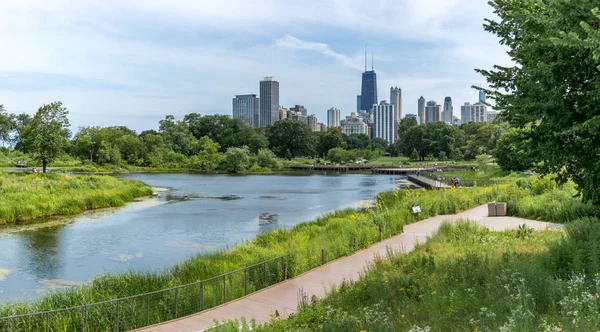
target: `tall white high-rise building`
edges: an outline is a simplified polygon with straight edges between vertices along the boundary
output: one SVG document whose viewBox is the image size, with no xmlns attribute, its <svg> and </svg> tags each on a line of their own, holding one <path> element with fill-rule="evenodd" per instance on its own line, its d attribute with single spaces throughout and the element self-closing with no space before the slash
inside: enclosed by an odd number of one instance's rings
<svg viewBox="0 0 600 332">
<path fill-rule="evenodd" d="M 402 117 L 402 92 L 401 88 L 395 87 L 391 87 L 390 90 L 390 105 L 391 103 L 394 107 L 395 111 L 395 116 L 396 122 L 395 127 L 396 135 L 398 135 L 398 129 L 399 123 Z"/>
<path fill-rule="evenodd" d="M 327 110 L 327 126 L 331 128 L 332 127 L 340 127 L 340 110 L 334 107 L 331 108 Z"/>
<path fill-rule="evenodd" d="M 258 127 L 259 111 L 259 98 L 254 94 L 249 94 L 245 95 L 237 95 L 233 98 L 232 111 L 232 117 L 235 119 L 239 119 L 243 121 L 246 125 L 254 127 Z"/>
<path fill-rule="evenodd" d="M 390 104 L 394 105 L 395 107 L 396 114 L 396 118 L 399 122 L 402 117 L 402 89 L 397 87 L 391 87 L 390 90 Z"/>
<path fill-rule="evenodd" d="M 446 97 L 444 102 L 442 114 L 442 119 L 445 123 L 450 124 L 454 123 L 453 122 L 453 106 L 451 97 Z"/>
<path fill-rule="evenodd" d="M 481 103 L 476 103 L 478 104 L 471 105 L 471 118 L 473 122 L 487 122 L 487 107 L 485 104 Z"/>
<path fill-rule="evenodd" d="M 394 105 L 387 103 L 387 101 L 383 101 L 378 104 L 373 105 L 372 113 L 373 117 L 373 138 L 381 138 L 386 140 L 391 144 L 395 142 L 397 137 L 397 127 L 396 113 Z"/>
<path fill-rule="evenodd" d="M 425 108 L 426 101 L 424 97 L 422 96 L 421 96 L 418 101 L 418 105 L 417 120 L 419 124 L 424 124 L 426 123 Z"/>
</svg>

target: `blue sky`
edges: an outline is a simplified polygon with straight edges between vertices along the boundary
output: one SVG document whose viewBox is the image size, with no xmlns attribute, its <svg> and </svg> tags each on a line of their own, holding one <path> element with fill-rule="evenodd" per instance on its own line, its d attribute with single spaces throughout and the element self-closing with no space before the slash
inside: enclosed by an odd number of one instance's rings
<svg viewBox="0 0 600 332">
<path fill-rule="evenodd" d="M 378 74 L 379 99 L 389 99 L 390 85 L 403 88 L 403 113 L 415 113 L 419 96 L 442 103 L 445 96 L 452 96 L 455 115 L 459 115 L 460 105 L 466 101 L 475 101 L 478 93 L 469 87 L 485 81 L 473 68 L 490 68 L 495 64 L 510 64 L 509 58 L 494 36 L 482 30 L 483 19 L 494 14 L 484 0 L 284 0 L 90 0 L 86 1 L 0 0 L 0 44 L 4 50 L 0 60 L 0 102 L 11 112 L 34 112 L 41 104 L 59 100 L 70 110 L 70 120 L 73 127 L 96 125 L 125 125 L 138 131 L 159 126 L 157 122 L 169 113 L 181 118 L 187 112 L 231 114 L 231 98 L 237 94 L 258 93 L 259 81 L 265 76 L 275 76 L 280 83 L 280 103 L 287 107 L 300 103 L 325 123 L 328 107 L 341 108 L 343 117 L 355 110 L 364 62 L 364 48 L 374 53 L 375 70 Z"/>
</svg>

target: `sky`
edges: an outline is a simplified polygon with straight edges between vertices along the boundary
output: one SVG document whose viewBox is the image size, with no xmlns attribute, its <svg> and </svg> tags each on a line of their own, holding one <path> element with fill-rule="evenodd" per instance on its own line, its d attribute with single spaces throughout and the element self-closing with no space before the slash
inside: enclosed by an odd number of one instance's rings
<svg viewBox="0 0 600 332">
<path fill-rule="evenodd" d="M 460 116 L 460 104 L 477 101 L 477 91 L 470 86 L 484 84 L 486 80 L 473 69 L 510 64 L 510 59 L 496 37 L 483 29 L 484 18 L 493 17 L 493 11 L 484 0 L 170 0 L 91 0 L 81 1 L 59 0 L 0 0 L 0 44 L 3 50 L 0 56 L 0 102 L 9 112 L 33 114 L 42 104 L 60 100 L 70 112 L 69 117 L 72 127 L 125 125 L 138 131 L 157 128 L 159 120 L 170 114 L 180 119 L 187 113 L 232 115 L 232 98 L 237 94 L 259 94 L 259 80 L 272 75 L 280 82 L 280 104 L 288 108 L 297 104 L 303 105 L 322 122 L 326 122 L 326 110 L 332 106 L 341 109 L 342 118 L 356 110 L 356 97 L 360 92 L 361 74 L 364 70 L 364 51 L 368 49 L 370 70 L 372 52 L 378 79 L 378 98 L 389 101 L 389 87 L 397 86 L 403 89 L 403 113 L 416 113 L 419 96 L 442 103 L 447 95 L 453 98 L 455 116 Z"/>
</svg>

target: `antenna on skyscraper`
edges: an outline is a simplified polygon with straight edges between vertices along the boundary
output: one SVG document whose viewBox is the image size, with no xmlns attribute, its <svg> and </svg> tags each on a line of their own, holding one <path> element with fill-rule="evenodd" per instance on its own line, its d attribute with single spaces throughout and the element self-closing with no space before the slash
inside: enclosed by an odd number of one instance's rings
<svg viewBox="0 0 600 332">
<path fill-rule="evenodd" d="M 372 70 L 374 70 L 374 60 L 373 51 L 372 54 Z"/>
<path fill-rule="evenodd" d="M 367 54 L 366 45 L 365 48 L 365 73 L 367 70 Z"/>
</svg>

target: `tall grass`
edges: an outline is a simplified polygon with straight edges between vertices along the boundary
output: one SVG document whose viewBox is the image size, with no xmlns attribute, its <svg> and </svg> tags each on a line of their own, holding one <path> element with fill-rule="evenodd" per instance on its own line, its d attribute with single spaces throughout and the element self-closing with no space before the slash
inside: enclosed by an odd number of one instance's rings
<svg viewBox="0 0 600 332">
<path fill-rule="evenodd" d="M 139 181 L 131 180 L 120 180 L 112 177 L 90 176 L 73 176 L 56 173 L 14 173 L 0 172 L 0 225 L 58 215 L 73 215 L 89 209 L 120 206 L 136 197 L 149 195 L 153 192 L 150 187 Z"/>
<path fill-rule="evenodd" d="M 96 277 L 89 284 L 69 290 L 51 293 L 32 303 L 16 303 L 0 306 L 0 317 L 5 316 L 83 305 L 159 290 L 200 281 L 265 260 L 284 255 L 289 277 L 293 277 L 320 265 L 322 249 L 325 254 L 325 260 L 329 261 L 354 252 L 354 237 L 358 249 L 364 248 L 380 240 L 402 232 L 404 225 L 436 214 L 450 214 L 494 199 L 500 195 L 509 195 L 517 186 L 504 185 L 491 188 L 485 188 L 439 191 L 398 191 L 381 194 L 374 209 L 366 207 L 360 210 L 341 210 L 321 217 L 314 221 L 300 224 L 291 229 L 280 229 L 261 234 L 251 241 L 241 244 L 227 251 L 205 254 L 200 254 L 159 272 L 136 271 L 115 275 L 107 274 Z M 89 318 L 89 324 L 100 330 L 108 330 L 106 319 L 94 318 L 114 314 L 114 308 L 106 308 L 107 311 Z M 53 319 L 54 328 L 77 324 L 77 318 Z M 233 294 L 242 294 L 243 282 L 227 282 L 227 290 Z M 131 303 L 132 321 L 144 320 L 144 310 L 134 311 L 137 303 Z M 193 293 L 188 302 L 179 302 L 186 307 L 196 307 L 197 293 Z M 412 205 L 420 205 L 423 212 L 418 215 L 411 214 Z M 174 318 L 170 313 L 158 317 L 153 322 Z M 261 280 L 257 277 L 252 287 Z M 216 289 L 213 294 L 217 294 L 222 290 Z M 184 297 L 178 301 L 187 301 Z"/>
<path fill-rule="evenodd" d="M 570 226 L 567 234 L 555 231 L 535 232 L 524 235 L 517 230 L 498 233 L 479 228 L 472 223 L 466 222 L 442 226 L 437 236 L 408 254 L 393 255 L 390 260 L 378 261 L 368 268 L 363 277 L 355 283 L 345 283 L 331 291 L 325 299 L 307 304 L 288 320 L 276 319 L 260 327 L 254 326 L 253 331 L 524 331 L 595 331 L 600 324 L 600 275 L 596 274 L 600 249 L 596 244 L 600 235 L 600 226 L 597 221 L 583 220 Z M 229 322 L 214 330 L 223 331 L 248 331 L 252 323 Z"/>
</svg>

